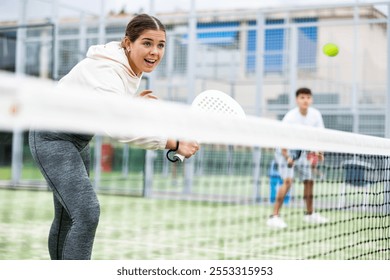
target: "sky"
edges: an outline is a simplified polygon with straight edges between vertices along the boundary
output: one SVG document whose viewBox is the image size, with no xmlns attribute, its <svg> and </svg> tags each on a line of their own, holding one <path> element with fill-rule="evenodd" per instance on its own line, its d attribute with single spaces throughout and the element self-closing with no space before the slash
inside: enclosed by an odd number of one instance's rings
<svg viewBox="0 0 390 280">
<path fill-rule="evenodd" d="M 82 10 L 96 15 L 100 14 L 101 8 L 101 3 L 104 3 L 104 8 L 106 12 L 112 11 L 117 12 L 123 9 L 130 13 L 142 11 L 148 13 L 170 12 L 179 10 L 186 11 L 191 7 L 191 0 L 56 0 L 70 8 L 62 8 L 59 15 L 80 15 L 76 10 Z M 350 3 L 358 2 L 362 3 L 377 2 L 390 2 L 390 0 L 299 0 L 195 0 L 195 6 L 197 10 L 221 9 L 258 8 L 294 6 L 299 6 L 333 4 Z M 18 18 L 19 4 L 20 1 L 28 1 L 28 17 L 49 17 L 51 14 L 51 7 L 50 3 L 54 0 L 0 0 L 0 21 L 14 20 Z"/>
</svg>

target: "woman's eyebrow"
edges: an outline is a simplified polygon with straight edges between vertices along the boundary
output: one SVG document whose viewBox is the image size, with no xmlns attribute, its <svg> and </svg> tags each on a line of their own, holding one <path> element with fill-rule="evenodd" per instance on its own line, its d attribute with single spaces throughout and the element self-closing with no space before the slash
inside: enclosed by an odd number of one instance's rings
<svg viewBox="0 0 390 280">
<path fill-rule="evenodd" d="M 147 38 L 142 38 L 142 40 L 151 41 L 153 41 L 153 39 L 149 38 L 145 37 Z M 165 43 L 165 40 L 161 40 L 158 42 L 162 42 Z"/>
</svg>

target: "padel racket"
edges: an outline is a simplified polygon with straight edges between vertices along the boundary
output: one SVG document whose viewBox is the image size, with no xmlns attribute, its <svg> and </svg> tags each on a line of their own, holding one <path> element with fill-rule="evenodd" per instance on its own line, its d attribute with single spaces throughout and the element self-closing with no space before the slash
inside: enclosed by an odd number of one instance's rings
<svg viewBox="0 0 390 280">
<path fill-rule="evenodd" d="M 192 102 L 191 109 L 202 112 L 207 112 L 219 114 L 224 115 L 229 115 L 236 116 L 240 118 L 245 118 L 245 113 L 241 106 L 231 97 L 225 93 L 221 91 L 215 90 L 206 90 L 199 94 Z M 170 158 L 169 154 L 176 151 L 170 149 L 167 153 L 167 157 L 170 161 L 174 162 L 179 160 L 184 161 L 185 157 L 177 153 L 173 154 L 173 159 Z"/>
<path fill-rule="evenodd" d="M 300 150 L 291 150 L 289 153 L 291 158 L 292 158 L 294 162 L 299 159 L 302 153 L 302 151 Z M 293 164 L 288 164 L 288 168 L 292 168 Z"/>
</svg>

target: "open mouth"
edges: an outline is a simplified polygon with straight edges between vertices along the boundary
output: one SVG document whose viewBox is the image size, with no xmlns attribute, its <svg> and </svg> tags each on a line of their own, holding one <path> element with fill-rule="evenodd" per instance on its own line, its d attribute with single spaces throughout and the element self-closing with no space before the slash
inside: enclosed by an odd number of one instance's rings
<svg viewBox="0 0 390 280">
<path fill-rule="evenodd" d="M 148 65 L 153 66 L 157 61 L 158 60 L 152 59 L 144 59 L 144 60 Z"/>
</svg>

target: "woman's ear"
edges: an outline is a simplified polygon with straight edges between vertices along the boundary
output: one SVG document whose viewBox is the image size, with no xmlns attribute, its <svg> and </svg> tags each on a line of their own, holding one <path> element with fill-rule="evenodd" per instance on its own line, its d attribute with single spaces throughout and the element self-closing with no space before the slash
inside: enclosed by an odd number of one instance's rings
<svg viewBox="0 0 390 280">
<path fill-rule="evenodd" d="M 121 44 L 122 48 L 125 48 L 126 50 L 126 51 L 130 52 L 131 49 L 130 46 L 131 43 L 128 37 L 126 35 L 122 40 Z"/>
</svg>

